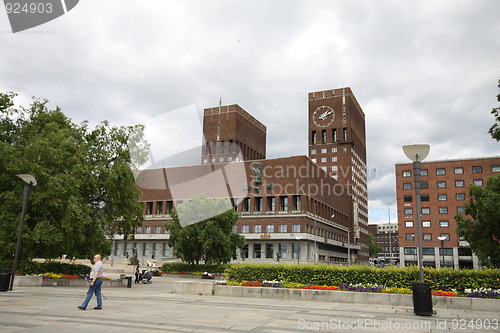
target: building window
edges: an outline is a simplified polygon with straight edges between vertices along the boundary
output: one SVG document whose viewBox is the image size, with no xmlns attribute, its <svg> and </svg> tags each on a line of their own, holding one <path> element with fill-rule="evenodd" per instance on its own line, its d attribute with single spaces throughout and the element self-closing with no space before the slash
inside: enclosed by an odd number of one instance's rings
<svg viewBox="0 0 500 333">
<path fill-rule="evenodd" d="M 482 173 L 482 166 L 473 166 L 472 169 L 472 173 Z"/>
<path fill-rule="evenodd" d="M 404 200 L 402 201 L 407 202 L 412 202 L 412 195 L 405 195 L 404 198 Z"/>
<path fill-rule="evenodd" d="M 253 246 L 253 258 L 261 258 L 261 244 L 259 243 L 254 243 Z"/>
<path fill-rule="evenodd" d="M 335 148 L 332 148 L 332 153 L 336 153 L 337 151 L 337 147 L 333 147 Z"/>
<path fill-rule="evenodd" d="M 439 224 L 440 222 L 440 227 L 449 227 L 449 221 L 440 221 Z"/>
<path fill-rule="evenodd" d="M 142 227 L 138 226 L 140 227 L 136 227 L 135 233 L 137 234 L 141 234 L 142 232 Z"/>
<path fill-rule="evenodd" d="M 422 227 L 426 228 L 430 228 L 431 226 L 431 221 L 422 221 Z"/>
<path fill-rule="evenodd" d="M 275 197 L 267 197 L 267 211 L 275 211 Z"/>
<path fill-rule="evenodd" d="M 152 215 L 153 213 L 153 202 L 147 202 L 146 205 L 146 215 Z"/>
<path fill-rule="evenodd" d="M 447 194 L 438 194 L 438 201 L 447 201 Z"/>
<path fill-rule="evenodd" d="M 321 162 L 324 163 L 328 162 L 327 161 L 327 159 L 328 158 L 325 157 L 321 158 Z"/>
<path fill-rule="evenodd" d="M 255 197 L 255 211 L 260 212 L 262 211 L 262 197 Z"/>
<path fill-rule="evenodd" d="M 404 247 L 404 254 L 407 255 L 415 255 L 416 253 L 416 247 Z"/>
<path fill-rule="evenodd" d="M 317 154 L 317 149 L 311 149 L 311 155 Z"/>
<path fill-rule="evenodd" d="M 439 214 L 448 214 L 448 208 L 446 207 L 439 207 L 438 212 L 439 210 Z"/>
<path fill-rule="evenodd" d="M 288 211 L 288 197 L 286 196 L 280 196 L 280 210 L 283 211 Z"/>
<path fill-rule="evenodd" d="M 242 211 L 245 212 L 249 212 L 250 210 L 250 199 L 248 198 L 244 198 L 243 200 L 242 207 Z"/>
<path fill-rule="evenodd" d="M 454 173 L 457 174 L 463 174 L 464 170 L 463 167 L 455 167 L 454 169 Z"/>
<path fill-rule="evenodd" d="M 337 141 L 337 131 L 336 129 L 332 129 L 332 136 L 333 140 L 332 138 L 333 143 L 336 143 Z"/>
<path fill-rule="evenodd" d="M 300 230 L 300 224 L 293 224 L 292 227 L 292 232 L 294 233 L 298 233 L 302 232 Z"/>
<path fill-rule="evenodd" d="M 293 210 L 296 211 L 300 211 L 301 209 L 301 205 L 300 196 L 298 195 L 294 195 L 293 198 Z"/>
<path fill-rule="evenodd" d="M 430 213 L 430 208 L 428 207 L 425 207 L 421 208 L 421 214 L 424 215 L 429 215 Z"/>
<path fill-rule="evenodd" d="M 465 212 L 465 207 L 461 206 L 457 207 L 457 213 L 462 214 L 466 213 Z"/>
<path fill-rule="evenodd" d="M 441 232 L 440 237 L 444 237 L 444 241 L 449 241 L 450 239 L 450 234 L 448 233 L 442 233 Z"/>
<path fill-rule="evenodd" d="M 335 157 L 332 157 L 332 162 L 337 162 L 337 157 L 333 156 Z"/>
<path fill-rule="evenodd" d="M 156 204 L 156 213 L 157 215 L 161 215 L 163 212 L 163 203 L 162 201 L 158 201 Z"/>
<path fill-rule="evenodd" d="M 262 226 L 259 224 L 255 225 L 254 226 L 254 233 L 261 233 L 262 231 Z"/>
<path fill-rule="evenodd" d="M 317 159 L 315 158 L 313 158 L 311 159 L 313 163 L 317 163 Z"/>
<path fill-rule="evenodd" d="M 279 246 L 279 256 L 284 259 L 287 259 L 288 257 L 288 244 L 284 243 L 280 243 Z"/>
<path fill-rule="evenodd" d="M 343 128 L 343 140 L 344 142 L 347 141 L 347 129 L 345 128 Z"/>
<path fill-rule="evenodd" d="M 267 233 L 274 233 L 274 224 L 268 224 L 266 229 Z"/>
<path fill-rule="evenodd" d="M 155 234 L 161 234 L 162 232 L 162 227 L 160 226 L 156 226 L 155 229 Z"/>
<path fill-rule="evenodd" d="M 405 236 L 405 240 L 409 241 L 413 241 L 414 239 L 414 234 L 412 233 L 406 233 Z"/>
<path fill-rule="evenodd" d="M 474 181 L 473 179 L 473 184 L 479 186 L 483 186 L 483 180 L 481 179 L 475 179 Z"/>
<path fill-rule="evenodd" d="M 430 200 L 430 198 L 428 194 L 424 194 L 422 195 L 421 196 L 421 202 L 429 202 Z"/>
<path fill-rule="evenodd" d="M 422 250 L 422 254 L 425 255 L 435 255 L 435 248 L 431 247 L 423 247 Z M 424 241 L 425 239 L 425 234 L 424 236 Z"/>
<path fill-rule="evenodd" d="M 446 181 L 438 181 L 437 184 L 437 188 L 446 188 Z"/>
<path fill-rule="evenodd" d="M 287 225 L 285 224 L 280 224 L 279 227 L 279 232 L 282 233 L 287 233 Z"/>
<path fill-rule="evenodd" d="M 249 233 L 249 225 L 242 225 L 241 232 L 244 233 Z"/>
<path fill-rule="evenodd" d="M 271 243 L 266 243 L 266 258 L 269 259 L 273 259 L 274 251 L 274 245 Z"/>
<path fill-rule="evenodd" d="M 444 168 L 440 168 L 436 169 L 436 175 L 445 175 L 446 173 Z"/>
<path fill-rule="evenodd" d="M 426 241 L 431 241 L 432 239 L 432 234 L 430 233 L 424 233 L 423 236 L 423 240 Z"/>
<path fill-rule="evenodd" d="M 455 180 L 455 187 L 459 188 L 464 187 L 464 180 Z"/>
<path fill-rule="evenodd" d="M 146 226 L 145 229 L 145 234 L 151 234 L 151 226 Z"/>
<path fill-rule="evenodd" d="M 453 249 L 451 248 L 439 248 L 439 255 L 453 255 Z"/>
<path fill-rule="evenodd" d="M 411 208 L 405 208 L 404 210 L 404 214 L 407 215 L 412 215 L 413 213 L 413 209 Z"/>
<path fill-rule="evenodd" d="M 411 177 L 411 171 L 407 170 L 405 171 L 403 171 L 403 177 L 408 178 L 406 177 Z"/>
<path fill-rule="evenodd" d="M 403 188 L 404 190 L 408 190 L 412 189 L 412 183 L 403 183 Z"/>
<path fill-rule="evenodd" d="M 408 228 L 412 228 L 414 226 L 414 222 L 412 221 L 405 221 L 405 227 Z"/>
<path fill-rule="evenodd" d="M 491 167 L 491 171 L 495 173 L 498 172 L 500 172 L 500 165 L 494 165 Z"/>
<path fill-rule="evenodd" d="M 322 130 L 322 144 L 326 144 L 326 130 Z"/>
<path fill-rule="evenodd" d="M 428 176 L 428 170 L 426 169 L 421 169 L 421 176 Z"/>
<path fill-rule="evenodd" d="M 465 193 L 457 193 L 456 196 L 456 200 L 459 201 L 464 201 L 465 199 Z"/>
<path fill-rule="evenodd" d="M 316 131 L 312 131 L 312 140 L 311 144 L 314 145 L 316 144 Z"/>
</svg>

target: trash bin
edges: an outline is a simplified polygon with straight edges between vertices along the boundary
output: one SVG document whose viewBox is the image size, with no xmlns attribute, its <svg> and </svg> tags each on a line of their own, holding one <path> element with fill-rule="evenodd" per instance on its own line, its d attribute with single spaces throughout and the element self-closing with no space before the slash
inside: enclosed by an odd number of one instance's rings
<svg viewBox="0 0 500 333">
<path fill-rule="evenodd" d="M 8 291 L 10 286 L 11 272 L 11 270 L 5 269 L 0 269 L 0 291 Z"/>
<path fill-rule="evenodd" d="M 431 283 L 427 282 L 413 282 L 412 285 L 414 310 L 415 314 L 422 316 L 431 316 L 433 313 L 432 297 L 431 290 Z"/>
<path fill-rule="evenodd" d="M 125 278 L 128 280 L 127 283 L 127 288 L 131 288 L 132 284 L 132 277 L 130 276 Z"/>
</svg>

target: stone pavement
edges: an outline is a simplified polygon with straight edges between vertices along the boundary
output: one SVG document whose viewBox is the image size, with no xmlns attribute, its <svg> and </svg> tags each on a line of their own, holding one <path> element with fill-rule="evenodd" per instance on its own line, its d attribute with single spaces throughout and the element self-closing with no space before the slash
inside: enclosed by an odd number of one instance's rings
<svg viewBox="0 0 500 333">
<path fill-rule="evenodd" d="M 103 300 L 103 311 L 92 310 L 96 303 L 95 296 L 86 311 L 76 309 L 85 298 L 86 288 L 43 287 L 17 288 L 8 292 L 0 292 L 0 333 L 21 332 L 76 332 L 171 332 L 301 332 L 392 332 L 500 332 L 500 312 L 486 312 L 440 309 L 433 317 L 422 317 L 414 315 L 412 307 L 282 300 L 171 294 L 172 282 L 180 279 L 178 277 L 154 277 L 151 285 L 135 284 L 130 288 L 113 288 L 103 289 L 103 294 L 108 298 Z"/>
</svg>

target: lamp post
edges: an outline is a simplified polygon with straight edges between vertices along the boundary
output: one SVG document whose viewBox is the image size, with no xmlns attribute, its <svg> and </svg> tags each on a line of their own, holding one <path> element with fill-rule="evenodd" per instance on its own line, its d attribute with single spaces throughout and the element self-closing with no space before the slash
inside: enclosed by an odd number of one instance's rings
<svg viewBox="0 0 500 333">
<path fill-rule="evenodd" d="M 441 248 L 442 260 L 441 267 L 444 267 L 445 266 L 444 251 L 444 240 L 447 238 L 443 236 L 440 236 L 436 238 L 441 241 Z"/>
<path fill-rule="evenodd" d="M 428 155 L 430 150 L 430 146 L 426 144 L 416 144 L 414 145 L 406 145 L 402 147 L 405 154 L 413 163 L 414 184 L 415 190 L 416 213 L 418 245 L 418 263 L 420 275 L 420 283 L 413 283 L 413 294 L 414 310 L 417 315 L 432 315 L 432 298 L 430 288 L 430 284 L 424 282 L 423 258 L 422 237 L 421 206 L 420 182 L 421 170 L 421 163 Z"/>
<path fill-rule="evenodd" d="M 348 257 L 348 266 L 352 265 L 351 264 L 351 259 L 350 242 L 350 230 L 347 231 L 348 235 L 347 243 Z"/>
<path fill-rule="evenodd" d="M 300 242 L 299 242 L 301 238 L 301 237 L 296 236 L 298 237 L 296 237 L 297 243 L 297 261 L 298 259 L 297 263 L 300 264 Z"/>
<path fill-rule="evenodd" d="M 17 242 L 16 249 L 11 276 L 9 291 L 13 290 L 14 277 L 17 269 L 17 264 L 20 251 L 22 234 L 23 230 L 23 226 L 27 208 L 28 202 L 32 187 L 36 185 L 37 183 L 36 179 L 32 176 L 28 174 L 19 174 L 21 175 L 16 175 L 28 184 L 24 187 L 23 196 L 23 200 L 21 217 Z"/>
</svg>

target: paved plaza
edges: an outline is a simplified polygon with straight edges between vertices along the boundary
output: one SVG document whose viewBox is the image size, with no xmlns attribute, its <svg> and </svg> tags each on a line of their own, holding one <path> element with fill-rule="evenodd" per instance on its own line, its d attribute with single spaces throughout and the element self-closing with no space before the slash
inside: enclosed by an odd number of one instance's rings
<svg viewBox="0 0 500 333">
<path fill-rule="evenodd" d="M 431 317 L 422 317 L 414 315 L 412 307 L 353 304 L 265 299 L 171 294 L 172 283 L 180 278 L 162 276 L 154 277 L 151 285 L 135 284 L 130 288 L 104 288 L 103 311 L 93 310 L 96 303 L 95 296 L 85 311 L 76 309 L 85 299 L 86 288 L 44 287 L 18 287 L 12 291 L 0 293 L 0 333 L 20 332 L 121 332 L 283 332 L 405 332 L 500 332 L 499 312 L 484 312 L 444 309 L 437 309 L 437 314 Z"/>
</svg>

